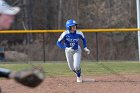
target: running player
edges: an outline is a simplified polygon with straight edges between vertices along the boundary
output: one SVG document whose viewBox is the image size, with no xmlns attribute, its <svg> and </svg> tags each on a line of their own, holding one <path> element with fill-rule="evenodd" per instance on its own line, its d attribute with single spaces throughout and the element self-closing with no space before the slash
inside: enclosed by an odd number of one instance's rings
<svg viewBox="0 0 140 93">
<path fill-rule="evenodd" d="M 81 39 L 83 41 L 83 45 L 84 49 L 87 53 L 88 54 L 90 54 L 90 50 L 87 47 L 86 40 L 82 32 L 77 30 L 77 25 L 78 25 L 76 21 L 72 19 L 71 19 L 67 21 L 66 24 L 66 31 L 63 32 L 59 38 L 57 42 L 57 46 L 63 49 L 65 49 L 65 53 L 69 68 L 75 73 L 76 73 L 77 78 L 77 82 L 82 82 L 81 70 L 80 66 L 81 58 L 81 47 L 79 45 L 79 40 Z"/>
</svg>

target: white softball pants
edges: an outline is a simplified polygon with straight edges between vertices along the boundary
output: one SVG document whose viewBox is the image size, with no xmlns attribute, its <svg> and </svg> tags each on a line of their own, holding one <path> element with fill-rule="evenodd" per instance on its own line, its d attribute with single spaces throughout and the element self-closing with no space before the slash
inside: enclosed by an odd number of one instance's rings
<svg viewBox="0 0 140 93">
<path fill-rule="evenodd" d="M 71 71 L 72 70 L 76 70 L 76 71 L 80 69 L 81 55 L 81 51 L 82 53 L 81 49 L 80 45 L 78 49 L 73 51 L 74 52 L 69 53 L 66 49 L 65 52 L 66 57 L 68 64 L 68 65 Z"/>
</svg>

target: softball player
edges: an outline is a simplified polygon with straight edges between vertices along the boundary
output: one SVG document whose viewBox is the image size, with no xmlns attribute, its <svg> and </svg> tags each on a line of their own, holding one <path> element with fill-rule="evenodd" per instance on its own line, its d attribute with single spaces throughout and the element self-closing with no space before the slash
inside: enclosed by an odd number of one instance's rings
<svg viewBox="0 0 140 93">
<path fill-rule="evenodd" d="M 57 42 L 57 46 L 63 49 L 65 49 L 65 53 L 69 68 L 75 73 L 76 73 L 77 78 L 77 82 L 82 82 L 81 71 L 80 65 L 81 59 L 81 47 L 79 45 L 79 40 L 81 39 L 83 41 L 83 45 L 84 49 L 87 53 L 88 54 L 90 54 L 90 50 L 87 47 L 86 40 L 82 32 L 77 30 L 77 22 L 74 20 L 71 19 L 67 21 L 66 24 L 66 31 L 62 33 Z"/>
<path fill-rule="evenodd" d="M 0 0 L 0 30 L 5 29 L 9 29 L 10 28 L 12 23 L 13 23 L 15 16 L 20 10 L 20 8 L 18 7 L 13 7 L 7 4 L 4 0 Z M 12 72 L 8 69 L 2 68 L 0 68 L 0 77 L 10 78 Z"/>
</svg>

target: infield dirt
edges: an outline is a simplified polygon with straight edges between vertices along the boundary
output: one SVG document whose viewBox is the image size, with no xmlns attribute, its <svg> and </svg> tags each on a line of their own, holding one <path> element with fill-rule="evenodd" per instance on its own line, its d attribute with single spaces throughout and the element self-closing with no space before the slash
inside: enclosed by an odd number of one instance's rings
<svg viewBox="0 0 140 93">
<path fill-rule="evenodd" d="M 83 83 L 77 83 L 75 77 L 46 77 L 45 81 L 38 87 L 33 89 L 29 88 L 28 88 L 17 83 L 13 80 L 8 80 L 4 79 L 0 80 L 0 86 L 2 90 L 2 92 L 0 93 L 140 93 L 140 75 L 136 75 L 136 74 L 134 75 L 124 75 L 119 76 L 115 75 L 95 76 L 89 76 L 83 77 L 84 81 Z M 95 79 L 95 81 L 92 80 Z"/>
</svg>

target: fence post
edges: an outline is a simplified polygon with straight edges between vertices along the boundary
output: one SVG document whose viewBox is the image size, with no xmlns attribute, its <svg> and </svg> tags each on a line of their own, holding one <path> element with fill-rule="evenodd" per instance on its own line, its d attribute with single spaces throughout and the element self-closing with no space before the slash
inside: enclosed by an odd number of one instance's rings
<svg viewBox="0 0 140 93">
<path fill-rule="evenodd" d="M 99 50 L 98 45 L 98 32 L 96 32 L 96 60 L 98 63 L 99 59 L 99 57 L 98 48 Z"/>
<path fill-rule="evenodd" d="M 43 32 L 43 58 L 44 64 L 46 62 L 46 58 L 44 57 L 46 57 L 45 46 L 45 34 Z"/>
</svg>

